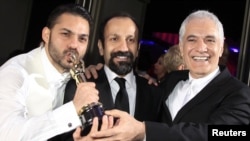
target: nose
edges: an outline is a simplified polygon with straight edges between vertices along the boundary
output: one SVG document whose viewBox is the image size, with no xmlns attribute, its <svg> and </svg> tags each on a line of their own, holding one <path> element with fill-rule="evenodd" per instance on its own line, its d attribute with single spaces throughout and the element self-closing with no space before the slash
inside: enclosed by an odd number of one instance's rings
<svg viewBox="0 0 250 141">
<path fill-rule="evenodd" d="M 198 51 L 201 52 L 206 52 L 207 50 L 207 45 L 203 40 L 199 40 L 197 46 Z"/>
<path fill-rule="evenodd" d="M 128 51 L 128 44 L 125 38 L 124 40 L 122 40 L 121 39 L 120 44 L 119 47 L 120 45 L 120 50 L 124 51 Z"/>
<path fill-rule="evenodd" d="M 78 38 L 77 36 L 71 36 L 70 40 L 69 41 L 69 47 L 73 48 L 77 48 L 78 46 L 78 41 L 79 43 Z"/>
</svg>

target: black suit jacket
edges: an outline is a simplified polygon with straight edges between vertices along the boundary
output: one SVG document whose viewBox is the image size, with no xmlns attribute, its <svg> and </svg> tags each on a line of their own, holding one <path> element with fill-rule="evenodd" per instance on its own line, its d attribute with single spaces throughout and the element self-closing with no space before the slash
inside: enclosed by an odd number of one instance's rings
<svg viewBox="0 0 250 141">
<path fill-rule="evenodd" d="M 157 87 L 153 85 L 148 85 L 148 80 L 139 76 L 135 74 L 136 78 L 136 85 L 137 90 L 136 95 L 136 100 L 135 113 L 134 117 L 138 120 L 143 121 L 145 120 L 156 121 L 158 120 L 159 106 L 160 98 L 163 96 L 164 92 L 163 88 Z M 109 86 L 108 80 L 104 71 L 104 69 L 101 69 L 98 73 L 98 78 L 96 79 L 91 79 L 87 80 L 90 81 L 95 82 L 96 86 L 96 87 L 99 91 L 99 100 L 103 105 L 105 110 L 115 109 L 114 108 L 114 103 L 112 97 L 110 85 Z M 72 100 L 74 96 L 76 89 L 76 84 L 74 80 L 73 79 L 68 82 L 65 91 L 64 103 L 66 103 Z"/>
<path fill-rule="evenodd" d="M 148 84 L 148 80 L 139 76 L 135 74 L 136 78 L 136 89 L 137 87 L 136 96 L 136 101 L 135 112 L 134 116 L 137 120 L 142 121 L 159 121 L 159 116 L 160 104 L 159 104 L 161 99 L 164 94 L 164 89 L 161 89 L 163 88 Z M 90 81 L 95 82 L 96 86 L 96 87 L 99 91 L 99 100 L 103 105 L 105 110 L 115 109 L 114 108 L 114 103 L 112 97 L 110 85 L 103 68 L 98 73 L 98 78 L 96 79 L 91 79 L 87 80 Z M 64 103 L 66 103 L 72 100 L 73 100 L 74 95 L 76 90 L 76 84 L 75 80 L 71 79 L 67 84 L 66 86 L 64 99 Z M 73 136 L 73 131 L 66 133 L 53 138 L 51 141 L 60 141 L 58 140 L 67 141 L 73 141 L 72 134 Z"/>
<path fill-rule="evenodd" d="M 248 125 L 250 121 L 250 91 L 249 87 L 233 77 L 227 69 L 223 67 L 220 67 L 221 73 L 217 76 L 206 86 L 191 100 L 185 105 L 180 110 L 177 114 L 174 120 L 172 121 L 170 113 L 165 103 L 169 95 L 179 81 L 188 79 L 188 71 L 177 71 L 170 74 L 168 76 L 166 84 L 166 96 L 162 99 L 161 106 L 161 123 L 150 122 L 146 122 L 146 133 L 147 141 L 166 141 L 164 140 L 173 141 L 204 141 L 208 139 L 208 133 L 207 128 L 209 124 L 236 125 Z"/>
</svg>

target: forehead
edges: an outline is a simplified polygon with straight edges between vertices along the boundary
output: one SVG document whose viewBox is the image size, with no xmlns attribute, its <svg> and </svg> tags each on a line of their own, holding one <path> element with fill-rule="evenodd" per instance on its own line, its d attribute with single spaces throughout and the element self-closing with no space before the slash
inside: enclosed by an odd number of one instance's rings
<svg viewBox="0 0 250 141">
<path fill-rule="evenodd" d="M 124 34 L 137 35 L 138 33 L 135 23 L 129 18 L 127 17 L 115 17 L 108 21 L 105 27 L 105 34 Z"/>
<path fill-rule="evenodd" d="M 78 15 L 68 14 L 70 13 L 65 13 L 63 14 L 57 18 L 55 26 L 59 26 L 68 27 L 74 28 L 80 31 L 84 30 L 85 31 L 89 32 L 89 24 L 87 20 Z"/>
<path fill-rule="evenodd" d="M 193 19 L 189 21 L 186 25 L 185 37 L 186 36 L 192 35 L 204 37 L 209 36 L 219 37 L 219 31 L 215 23 L 211 20 L 207 18 L 203 19 Z"/>
</svg>

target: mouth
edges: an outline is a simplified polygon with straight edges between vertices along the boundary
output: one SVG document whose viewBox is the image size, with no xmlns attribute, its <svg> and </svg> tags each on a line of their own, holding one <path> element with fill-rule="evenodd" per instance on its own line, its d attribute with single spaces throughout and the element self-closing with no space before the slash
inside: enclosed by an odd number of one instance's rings
<svg viewBox="0 0 250 141">
<path fill-rule="evenodd" d="M 68 63 L 73 63 L 71 54 L 69 53 L 67 53 L 65 57 Z"/>
<path fill-rule="evenodd" d="M 127 61 L 128 59 L 128 57 L 126 56 L 116 56 L 115 58 L 119 61 Z"/>
<path fill-rule="evenodd" d="M 196 61 L 207 61 L 211 58 L 208 56 L 193 56 L 192 59 Z"/>
</svg>

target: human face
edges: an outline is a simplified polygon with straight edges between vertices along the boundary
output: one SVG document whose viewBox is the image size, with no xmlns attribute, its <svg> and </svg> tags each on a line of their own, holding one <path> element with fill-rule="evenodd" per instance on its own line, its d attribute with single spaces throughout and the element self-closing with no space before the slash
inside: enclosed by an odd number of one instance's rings
<svg viewBox="0 0 250 141">
<path fill-rule="evenodd" d="M 158 79 L 163 78 L 161 77 L 165 76 L 166 72 L 166 69 L 163 62 L 164 61 L 164 57 L 162 56 L 160 56 L 157 61 L 154 65 L 154 74 L 156 74 Z"/>
<path fill-rule="evenodd" d="M 66 13 L 64 14 L 63 14 L 57 19 L 56 23 L 52 29 L 50 29 L 46 27 L 43 29 L 43 39 L 45 43 L 45 48 L 49 59 L 58 71 L 62 73 L 69 70 L 73 65 L 73 64 L 70 58 L 71 58 L 71 51 L 74 51 L 78 53 L 79 57 L 79 59 L 82 59 L 85 54 L 87 47 L 89 39 L 89 35 L 90 29 L 89 24 L 87 20 L 79 16 Z"/>
<path fill-rule="evenodd" d="M 215 70 L 218 66 L 219 59 L 222 54 L 223 50 L 223 43 L 220 41 L 223 41 L 219 38 L 219 34 L 218 29 L 214 22 L 211 20 L 206 18 L 204 19 L 194 19 L 187 23 L 185 32 L 183 36 L 182 40 L 179 45 L 183 56 L 183 58 L 189 70 L 192 77 L 197 78 L 205 77 L 206 76 Z"/>
<path fill-rule="evenodd" d="M 104 55 L 105 64 L 113 71 L 119 75 L 125 75 L 131 71 L 133 67 L 133 64 L 138 53 L 138 31 L 135 24 L 130 18 L 124 17 L 117 17 L 112 19 L 106 24 L 104 31 L 104 45 L 100 47 L 99 47 L 101 56 L 102 55 Z"/>
</svg>

